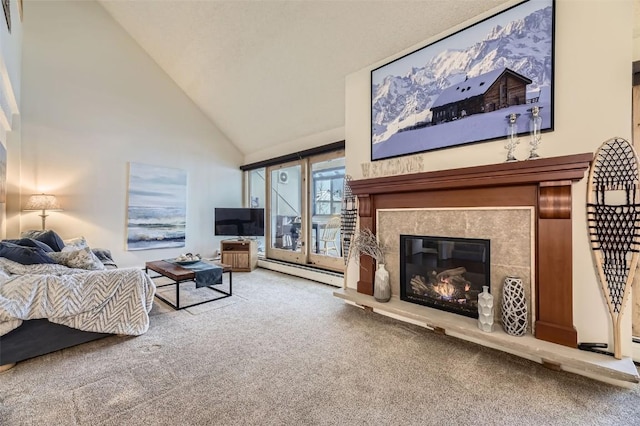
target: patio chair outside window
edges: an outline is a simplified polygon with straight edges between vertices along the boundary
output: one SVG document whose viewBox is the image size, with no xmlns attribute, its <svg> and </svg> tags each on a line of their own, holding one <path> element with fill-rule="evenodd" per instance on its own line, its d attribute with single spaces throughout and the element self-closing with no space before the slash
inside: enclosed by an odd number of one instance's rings
<svg viewBox="0 0 640 426">
<path fill-rule="evenodd" d="M 340 216 L 332 216 L 325 226 L 322 234 L 319 240 L 321 245 L 320 248 L 320 253 L 324 255 L 331 255 L 330 252 L 334 252 L 336 256 L 340 257 L 340 252 L 337 239 L 341 226 L 341 220 Z"/>
</svg>

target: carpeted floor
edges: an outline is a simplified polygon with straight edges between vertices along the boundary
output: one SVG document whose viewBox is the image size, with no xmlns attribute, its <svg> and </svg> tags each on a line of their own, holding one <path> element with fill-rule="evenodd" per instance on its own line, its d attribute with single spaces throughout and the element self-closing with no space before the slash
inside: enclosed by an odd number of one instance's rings
<svg viewBox="0 0 640 426">
<path fill-rule="evenodd" d="M 331 287 L 258 268 L 254 273 L 234 273 L 234 297 L 177 312 L 156 301 L 149 331 L 141 337 L 111 337 L 23 362 L 0 376 L 0 425 L 333 425 L 337 424 L 356 425 L 631 425 L 640 423 L 640 388 L 622 389 L 567 373 L 548 370 L 538 364 L 365 311 L 333 298 Z"/>
</svg>

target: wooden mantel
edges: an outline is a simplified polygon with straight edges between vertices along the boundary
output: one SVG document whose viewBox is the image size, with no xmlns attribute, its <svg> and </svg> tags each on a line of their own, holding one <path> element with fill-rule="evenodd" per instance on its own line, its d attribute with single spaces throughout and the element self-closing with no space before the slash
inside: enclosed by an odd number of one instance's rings
<svg viewBox="0 0 640 426">
<path fill-rule="evenodd" d="M 572 295 L 572 183 L 583 179 L 593 157 L 592 152 L 574 155 L 421 173 L 350 181 L 351 192 L 358 197 L 360 226 L 376 232 L 376 214 L 378 209 L 530 206 L 534 207 L 536 225 L 535 248 L 535 264 L 536 312 L 535 338 L 572 347 L 577 347 L 577 334 L 573 324 Z M 358 292 L 373 295 L 374 263 L 368 256 L 361 256 L 360 277 L 357 286 Z"/>
</svg>

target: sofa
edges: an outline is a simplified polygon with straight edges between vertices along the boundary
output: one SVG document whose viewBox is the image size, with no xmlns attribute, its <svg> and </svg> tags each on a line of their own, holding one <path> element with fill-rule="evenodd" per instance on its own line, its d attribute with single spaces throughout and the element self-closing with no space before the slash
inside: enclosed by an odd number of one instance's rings
<svg viewBox="0 0 640 426">
<path fill-rule="evenodd" d="M 144 271 L 134 268 L 118 268 L 107 249 L 91 249 L 82 237 L 69 240 L 64 240 L 52 230 L 24 232 L 18 240 L 0 240 L 0 372 L 20 361 L 111 335 L 139 335 L 148 331 L 150 313 L 156 286 Z"/>
</svg>

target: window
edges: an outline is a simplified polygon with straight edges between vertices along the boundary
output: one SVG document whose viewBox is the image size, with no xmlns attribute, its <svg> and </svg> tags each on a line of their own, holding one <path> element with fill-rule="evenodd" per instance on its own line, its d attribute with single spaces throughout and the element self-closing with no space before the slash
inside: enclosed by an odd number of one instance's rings
<svg viewBox="0 0 640 426">
<path fill-rule="evenodd" d="M 265 237 L 261 242 L 266 258 L 305 265 L 311 265 L 330 270 L 344 271 L 344 260 L 342 256 L 342 236 L 339 228 L 335 228 L 336 219 L 341 220 L 345 175 L 344 141 L 327 145 L 240 167 L 245 173 L 245 203 L 250 206 L 265 207 L 266 215 L 266 228 Z"/>
<path fill-rule="evenodd" d="M 314 182 L 313 197 L 313 215 L 335 215 L 341 212 L 342 195 L 344 183 L 344 167 L 329 169 L 312 172 L 312 181 Z"/>
</svg>

